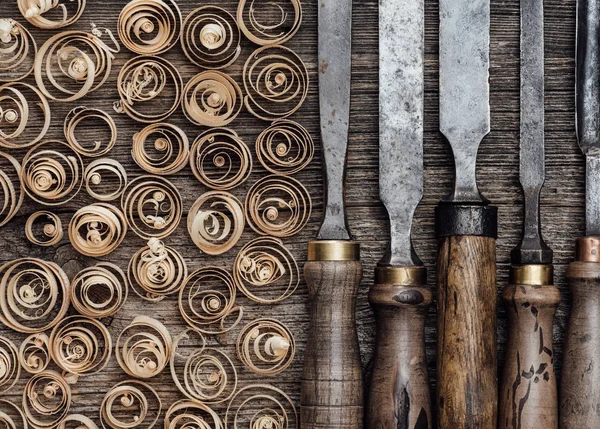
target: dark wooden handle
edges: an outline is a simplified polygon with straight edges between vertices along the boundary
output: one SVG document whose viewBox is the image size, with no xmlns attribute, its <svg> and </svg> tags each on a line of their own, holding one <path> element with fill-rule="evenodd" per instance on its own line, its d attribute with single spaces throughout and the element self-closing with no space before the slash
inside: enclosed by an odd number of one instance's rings
<svg viewBox="0 0 600 429">
<path fill-rule="evenodd" d="M 559 290 L 554 286 L 517 285 L 505 287 L 503 298 L 508 316 L 508 340 L 505 361 L 500 386 L 499 429 L 543 428 L 548 429 L 558 429 L 558 411 L 557 384 L 554 370 L 553 339 L 553 321 L 560 298 Z"/>
<path fill-rule="evenodd" d="M 363 381 L 355 314 L 357 293 L 362 275 L 362 265 L 356 261 L 311 261 L 306 263 L 304 271 L 310 298 L 310 326 L 306 348 L 301 393 L 301 428 L 306 429 L 363 429 Z"/>
<path fill-rule="evenodd" d="M 497 417 L 496 300 L 496 264 L 495 239 L 481 236 L 454 236 L 441 238 L 438 259 L 438 331 L 437 366 L 438 376 L 437 401 L 439 429 L 496 429 Z"/>
<path fill-rule="evenodd" d="M 567 276 L 572 296 L 571 310 L 567 328 L 563 361 L 560 394 L 560 421 L 562 429 L 593 429 L 600 428 L 600 262 L 574 262 L 569 265 Z"/>
<path fill-rule="evenodd" d="M 428 287 L 376 284 L 370 289 L 369 300 L 374 311 L 377 325 L 376 344 L 366 415 L 366 429 L 432 429 L 431 403 L 424 338 L 425 317 L 432 300 L 432 292 Z"/>
</svg>

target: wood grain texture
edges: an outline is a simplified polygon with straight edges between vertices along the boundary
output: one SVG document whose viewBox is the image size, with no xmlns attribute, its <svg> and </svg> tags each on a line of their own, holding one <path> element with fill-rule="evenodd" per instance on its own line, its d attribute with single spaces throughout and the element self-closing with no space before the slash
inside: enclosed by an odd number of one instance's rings
<svg viewBox="0 0 600 429">
<path fill-rule="evenodd" d="M 553 286 L 508 285 L 503 292 L 503 299 L 508 316 L 508 340 L 504 366 L 500 383 L 498 429 L 514 429 L 542 427 L 548 429 L 558 429 L 558 396 L 554 363 L 554 355 L 552 341 L 553 320 L 560 300 L 559 290 Z"/>
</svg>

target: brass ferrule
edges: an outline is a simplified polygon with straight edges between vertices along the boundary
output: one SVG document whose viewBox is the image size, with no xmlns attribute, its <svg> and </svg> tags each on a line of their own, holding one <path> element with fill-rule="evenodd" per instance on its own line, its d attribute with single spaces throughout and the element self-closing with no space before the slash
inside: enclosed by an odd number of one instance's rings
<svg viewBox="0 0 600 429">
<path fill-rule="evenodd" d="M 577 239 L 576 244 L 576 253 L 575 260 L 581 262 L 600 262 L 600 237 L 596 236 L 590 236 Z"/>
<path fill-rule="evenodd" d="M 529 264 L 531 265 L 513 266 L 511 267 L 510 276 L 510 284 L 515 285 L 527 285 L 534 286 L 553 285 L 553 266 L 551 265 Z"/>
<path fill-rule="evenodd" d="M 384 267 L 376 267 L 375 272 L 375 284 L 386 284 L 408 286 L 422 286 L 427 284 L 427 271 L 425 267 L 421 266 L 410 266 L 404 267 L 386 266 Z"/>
<path fill-rule="evenodd" d="M 358 242 L 341 240 L 322 240 L 320 241 L 312 241 L 308 243 L 308 261 L 360 261 L 360 246 Z"/>
</svg>

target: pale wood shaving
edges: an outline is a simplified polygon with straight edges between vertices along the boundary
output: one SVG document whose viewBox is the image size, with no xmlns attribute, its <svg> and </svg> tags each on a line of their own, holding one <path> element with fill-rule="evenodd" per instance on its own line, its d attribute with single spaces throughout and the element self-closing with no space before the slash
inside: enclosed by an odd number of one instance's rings
<svg viewBox="0 0 600 429">
<path fill-rule="evenodd" d="M 165 416 L 164 429 L 224 429 L 224 425 L 219 415 L 206 405 L 200 402 L 185 400 L 181 400 L 172 404 Z"/>
<path fill-rule="evenodd" d="M 74 23 L 80 18 L 84 11 L 86 4 L 86 0 L 17 0 L 18 7 L 23 16 L 34 26 L 44 29 L 55 29 L 65 27 Z M 72 6 L 67 7 L 68 4 L 75 5 L 75 11 Z M 53 9 L 57 12 L 52 14 Z"/>
<path fill-rule="evenodd" d="M 127 278 L 121 269 L 115 264 L 108 262 L 102 262 L 93 267 L 89 267 L 79 272 L 73 279 L 71 283 L 70 295 L 72 305 L 78 312 L 84 316 L 94 318 L 102 318 L 109 317 L 117 313 L 122 307 L 126 301 L 128 295 Z"/>
<path fill-rule="evenodd" d="M 126 188 L 128 179 L 126 171 L 122 164 L 115 160 L 107 158 L 102 158 L 93 161 L 86 167 L 83 178 L 86 190 L 90 196 L 102 202 L 111 201 L 120 198 Z"/>
<path fill-rule="evenodd" d="M 32 334 L 25 339 L 22 343 L 19 350 L 19 359 L 23 368 L 30 374 L 37 374 L 43 372 L 47 367 L 51 360 L 50 349 L 50 338 L 44 333 L 39 333 L 37 334 Z"/>
<path fill-rule="evenodd" d="M 71 110 L 67 115 L 65 119 L 64 132 L 66 139 L 70 146 L 81 155 L 89 157 L 98 157 L 106 154 L 113 148 L 117 141 L 117 127 L 112 117 L 102 110 L 83 106 L 79 106 Z M 97 140 L 84 145 L 76 137 L 76 129 L 82 122 L 91 120 L 98 119 L 108 126 L 111 136 L 108 142 L 104 142 Z"/>
<path fill-rule="evenodd" d="M 87 256 L 96 257 L 104 256 L 112 252 L 120 245 L 126 234 L 127 230 L 127 226 L 125 217 L 121 211 L 112 205 L 105 203 L 96 203 L 80 209 L 76 212 L 71 221 L 69 227 L 69 236 L 72 246 L 79 252 Z"/>
<path fill-rule="evenodd" d="M 55 371 L 47 370 L 40 373 L 33 375 L 26 385 L 23 394 L 23 410 L 30 424 L 38 429 L 50 429 L 55 427 L 65 420 L 68 415 L 72 400 L 72 393 L 69 385 L 65 378 Z"/>
<path fill-rule="evenodd" d="M 0 19 L 0 82 L 13 82 L 22 80 L 32 72 L 37 51 L 37 46 L 34 39 L 29 31 L 15 20 L 6 18 Z"/>
<path fill-rule="evenodd" d="M 246 37 L 251 41 L 259 45 L 268 45 L 283 44 L 292 38 L 301 27 L 303 15 L 301 1 L 299 0 L 276 0 L 267 2 L 252 0 L 240 0 L 237 10 L 237 20 L 241 29 Z M 272 19 L 265 23 L 260 21 L 261 10 L 256 7 L 265 9 L 261 12 L 271 17 L 280 15 L 279 23 L 273 24 Z M 287 7 L 280 3 L 289 3 Z M 292 15 L 292 19 L 288 18 Z M 289 10 L 291 5 L 292 10 Z"/>
<path fill-rule="evenodd" d="M 24 414 L 19 407 L 12 403 L 6 400 L 0 399 L 0 426 L 4 429 L 28 429 L 28 424 Z"/>
<path fill-rule="evenodd" d="M 290 429 L 299 427 L 296 409 L 292 400 L 285 392 L 271 385 L 265 384 L 253 384 L 240 389 L 232 399 L 228 406 L 225 417 L 225 424 L 228 429 L 253 429 L 257 428 Z"/>
<path fill-rule="evenodd" d="M 189 141 L 187 136 L 182 129 L 174 125 L 166 123 L 158 123 L 149 125 L 133 136 L 132 156 L 137 165 L 144 170 L 152 174 L 163 175 L 171 175 L 180 171 L 187 165 L 189 158 Z"/>
<path fill-rule="evenodd" d="M 67 416 L 57 427 L 57 429 L 99 429 L 97 425 L 93 421 L 87 417 L 79 414 L 73 414 Z"/>
<path fill-rule="evenodd" d="M 149 384 L 135 380 L 129 380 L 116 384 L 105 396 L 100 407 L 100 418 L 101 424 L 104 429 L 108 427 L 115 429 L 150 429 L 155 427 L 162 410 L 162 403 L 158 394 Z M 126 414 L 122 412 L 117 413 L 116 410 L 127 410 Z"/>
<path fill-rule="evenodd" d="M 45 247 L 57 245 L 62 240 L 64 233 L 62 223 L 59 217 L 54 213 L 47 211 L 37 211 L 30 216 L 27 221 L 25 227 L 25 235 L 30 242 L 36 245 Z M 41 229 L 40 227 L 40 223 L 42 223 Z"/>
<path fill-rule="evenodd" d="M 0 151 L 0 227 L 8 223 L 18 212 L 23 202 L 25 193 L 24 192 L 21 176 L 22 168 L 18 161 L 12 156 Z"/>
<path fill-rule="evenodd" d="M 8 338 L 0 337 L 0 394 L 3 394 L 10 390 L 18 381 L 21 373 L 21 368 L 18 351 L 15 345 Z"/>
<path fill-rule="evenodd" d="M 301 125 L 296 122 L 289 120 L 278 120 L 260 134 L 256 141 L 256 153 L 259 160 L 264 167 L 273 174 L 289 175 L 297 173 L 309 165 L 313 158 L 315 149 L 313 140 L 308 131 Z"/>
</svg>

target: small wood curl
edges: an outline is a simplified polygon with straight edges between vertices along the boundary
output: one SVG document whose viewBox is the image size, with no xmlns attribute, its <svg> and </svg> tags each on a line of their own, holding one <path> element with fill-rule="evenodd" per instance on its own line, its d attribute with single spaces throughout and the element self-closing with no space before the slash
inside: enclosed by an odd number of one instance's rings
<svg viewBox="0 0 600 429">
<path fill-rule="evenodd" d="M 116 265 L 109 262 L 100 262 L 96 266 L 86 268 L 78 273 L 72 280 L 70 290 L 71 302 L 75 310 L 84 316 L 92 318 L 100 318 L 109 317 L 117 313 L 122 307 L 126 301 L 128 296 L 127 278 L 122 270 Z"/>
<path fill-rule="evenodd" d="M 225 424 L 228 429 L 253 429 L 257 428 L 290 429 L 299 427 L 296 409 L 292 400 L 285 392 L 271 385 L 265 384 L 253 384 L 241 388 L 232 399 L 228 405 L 225 417 Z"/>
<path fill-rule="evenodd" d="M 170 407 L 165 416 L 164 429 L 224 429 L 224 425 L 219 415 L 206 405 L 197 401 L 181 400 L 176 402 Z"/>
<path fill-rule="evenodd" d="M 89 157 L 98 157 L 107 153 L 113 148 L 117 141 L 117 127 L 112 117 L 102 110 L 80 106 L 73 109 L 67 114 L 64 125 L 64 133 L 67 141 L 70 146 L 81 155 Z M 108 126 L 111 136 L 108 142 L 104 143 L 99 140 L 94 141 L 92 147 L 85 146 L 80 143 L 76 137 L 76 130 L 78 125 L 83 122 L 92 119 L 98 119 Z"/>
<path fill-rule="evenodd" d="M 180 171 L 187 165 L 189 157 L 189 141 L 187 136 L 182 129 L 174 125 L 166 123 L 158 123 L 149 125 L 133 136 L 132 156 L 137 165 L 144 170 L 152 174 L 163 175 L 171 175 Z"/>
<path fill-rule="evenodd" d="M 9 222 L 18 212 L 23 202 L 25 193 L 23 188 L 21 176 L 22 169 L 20 164 L 14 157 L 6 153 L 0 152 L 0 227 Z"/>
<path fill-rule="evenodd" d="M 111 201 L 119 198 L 123 193 L 127 185 L 127 173 L 124 167 L 118 161 L 107 158 L 102 158 L 92 161 L 86 168 L 84 174 L 84 181 L 86 190 L 90 196 L 102 202 Z"/>
<path fill-rule="evenodd" d="M 44 333 L 40 333 L 38 334 L 31 334 L 21 345 L 19 351 L 19 359 L 25 371 L 31 374 L 37 374 L 45 371 L 51 360 L 50 347 L 50 338 Z"/>
<path fill-rule="evenodd" d="M 155 427 L 162 410 L 162 404 L 159 395 L 149 384 L 135 380 L 128 380 L 117 384 L 105 395 L 100 407 L 100 419 L 102 427 L 106 429 L 107 426 L 114 429 L 141 429 L 145 428 L 150 429 Z M 123 409 L 123 408 L 131 412 L 130 419 L 125 421 L 125 416 L 115 413 L 116 409 Z"/>
<path fill-rule="evenodd" d="M 33 71 L 34 61 L 37 51 L 37 46 L 30 32 L 15 20 L 4 18 L 0 20 L 0 82 L 13 82 L 22 80 L 26 77 Z"/>
<path fill-rule="evenodd" d="M 68 26 L 74 23 L 80 18 L 84 11 L 86 4 L 86 0 L 76 0 L 76 4 L 73 0 L 69 1 L 77 6 L 73 12 L 72 7 L 67 8 L 68 3 L 64 0 L 17 0 L 18 7 L 24 18 L 30 23 L 38 28 L 47 29 L 56 29 Z"/>
<path fill-rule="evenodd" d="M 50 429 L 56 427 L 66 419 L 71 405 L 72 394 L 71 389 L 66 379 L 56 372 L 51 370 L 47 370 L 34 375 L 28 382 L 25 387 L 23 395 L 23 410 L 28 420 L 34 428 L 45 429 Z"/>
<path fill-rule="evenodd" d="M 280 20 L 277 24 L 267 23 L 261 23 L 259 16 L 261 11 L 257 12 L 255 6 L 256 0 L 240 0 L 237 10 L 237 20 L 242 31 L 247 38 L 254 43 L 260 45 L 269 45 L 282 44 L 290 40 L 297 32 L 301 28 L 303 14 L 301 0 L 285 0 L 293 9 L 293 21 L 289 24 L 288 19 L 289 14 L 284 6 L 280 5 L 281 1 L 266 2 L 258 1 L 260 7 L 266 8 L 265 12 L 270 12 L 267 16 L 274 16 L 277 10 L 280 15 Z M 247 21 L 250 25 L 245 25 Z"/>
<path fill-rule="evenodd" d="M 69 227 L 69 236 L 72 246 L 79 252 L 87 256 L 94 257 L 104 256 L 115 250 L 123 240 L 127 231 L 127 225 L 125 217 L 121 211 L 112 205 L 105 203 L 96 203 L 80 209 L 76 212 L 71 221 Z"/>
<path fill-rule="evenodd" d="M 21 369 L 18 351 L 15 345 L 8 338 L 0 337 L 0 394 L 3 394 L 7 392 L 16 384 L 20 377 Z"/>
<path fill-rule="evenodd" d="M 296 122 L 289 120 L 278 120 L 260 134 L 256 141 L 256 152 L 259 160 L 264 167 L 273 174 L 289 175 L 297 173 L 309 165 L 313 158 L 314 154 L 314 142 L 308 131 L 301 125 Z"/>
<path fill-rule="evenodd" d="M 6 400 L 0 399 L 0 426 L 4 429 L 28 429 L 29 427 L 26 418 L 20 408 L 14 404 Z"/>
<path fill-rule="evenodd" d="M 30 216 L 27 221 L 25 227 L 25 233 L 28 240 L 32 243 L 39 246 L 46 247 L 57 245 L 62 240 L 64 233 L 62 223 L 59 217 L 54 213 L 47 211 L 37 211 Z M 43 217 L 45 220 L 41 229 L 41 230 L 35 227 Z"/>
</svg>

